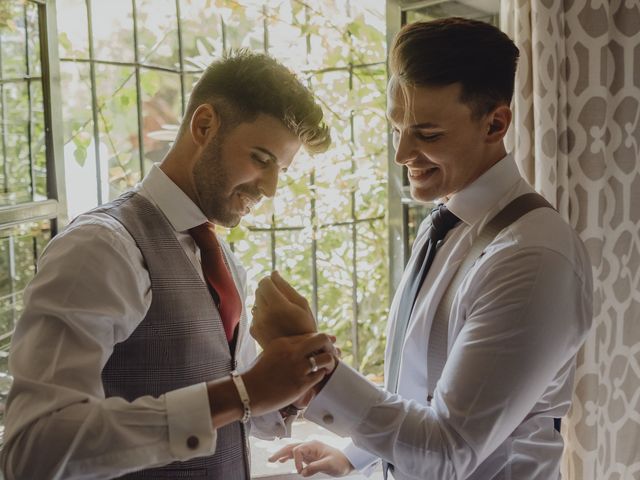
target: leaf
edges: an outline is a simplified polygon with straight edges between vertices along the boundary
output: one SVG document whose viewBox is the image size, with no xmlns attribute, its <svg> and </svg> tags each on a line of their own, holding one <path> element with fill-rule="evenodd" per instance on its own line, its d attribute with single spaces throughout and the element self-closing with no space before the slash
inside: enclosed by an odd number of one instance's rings
<svg viewBox="0 0 640 480">
<path fill-rule="evenodd" d="M 83 167 L 85 165 L 87 156 L 87 149 L 84 147 L 80 145 L 76 144 L 76 147 L 74 151 L 74 155 L 75 159 L 79 166 Z"/>
</svg>

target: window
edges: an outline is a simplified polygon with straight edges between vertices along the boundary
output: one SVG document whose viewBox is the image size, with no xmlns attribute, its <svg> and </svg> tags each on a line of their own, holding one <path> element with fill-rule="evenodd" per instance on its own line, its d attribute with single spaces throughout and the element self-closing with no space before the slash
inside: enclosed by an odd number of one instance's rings
<svg viewBox="0 0 640 480">
<path fill-rule="evenodd" d="M 58 221 L 64 217 L 64 195 L 60 195 L 58 186 L 63 178 L 54 174 L 56 157 L 54 153 L 60 146 L 59 139 L 52 126 L 59 111 L 51 101 L 59 88 L 51 79 L 55 74 L 55 61 L 52 69 L 45 58 L 55 59 L 56 51 L 51 49 L 50 30 L 55 23 L 50 2 L 42 0 L 3 0 L 0 4 L 0 426 L 4 412 L 4 406 L 11 382 L 8 372 L 8 352 L 11 336 L 22 309 L 22 297 L 24 288 L 35 272 L 36 260 L 47 242 L 56 231 Z"/>
</svg>

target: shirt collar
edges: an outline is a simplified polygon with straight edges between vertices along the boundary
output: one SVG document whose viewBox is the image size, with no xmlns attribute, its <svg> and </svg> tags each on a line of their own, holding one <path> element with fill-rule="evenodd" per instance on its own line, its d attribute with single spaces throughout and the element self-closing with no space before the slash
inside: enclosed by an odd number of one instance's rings
<svg viewBox="0 0 640 480">
<path fill-rule="evenodd" d="M 148 174 L 142 181 L 140 187 L 148 197 L 152 200 L 177 232 L 184 232 L 195 226 L 205 223 L 207 219 L 198 206 L 159 168 L 157 164 L 154 164 Z"/>
<path fill-rule="evenodd" d="M 512 155 L 508 154 L 468 186 L 451 197 L 447 203 L 447 208 L 468 225 L 472 225 L 481 220 L 487 212 L 501 200 L 513 187 L 522 178 Z"/>
</svg>

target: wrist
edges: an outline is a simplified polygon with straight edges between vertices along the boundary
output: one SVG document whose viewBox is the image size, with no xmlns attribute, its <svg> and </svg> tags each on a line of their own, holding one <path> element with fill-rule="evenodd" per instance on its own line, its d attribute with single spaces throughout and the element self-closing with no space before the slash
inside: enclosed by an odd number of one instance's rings
<svg viewBox="0 0 640 480">
<path fill-rule="evenodd" d="M 233 382 L 236 388 L 237 393 L 239 397 L 243 407 L 243 415 L 240 421 L 243 423 L 247 423 L 251 417 L 251 405 L 250 398 L 241 375 L 239 375 L 237 371 L 233 370 L 230 375 Z"/>
<path fill-rule="evenodd" d="M 244 411 L 242 403 L 231 377 L 227 377 L 212 381 L 207 382 L 207 391 L 209 402 L 210 412 L 214 428 L 218 428 L 239 420 L 243 417 Z"/>
</svg>

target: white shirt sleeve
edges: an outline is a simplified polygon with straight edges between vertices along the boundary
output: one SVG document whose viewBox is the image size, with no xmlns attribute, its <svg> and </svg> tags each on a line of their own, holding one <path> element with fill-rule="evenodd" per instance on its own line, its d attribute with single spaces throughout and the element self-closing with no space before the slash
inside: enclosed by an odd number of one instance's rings
<svg viewBox="0 0 640 480">
<path fill-rule="evenodd" d="M 469 310 L 457 312 L 467 318 L 451 349 L 431 406 L 385 392 L 345 365 L 340 364 L 329 381 L 308 408 L 305 417 L 338 434 L 351 437 L 355 444 L 394 464 L 396 478 L 465 478 L 507 438 L 527 416 L 558 373 L 568 362 L 572 362 L 589 329 L 591 322 L 591 285 L 558 253 L 542 248 L 504 249 L 477 269 L 473 285 L 468 288 Z"/>
<path fill-rule="evenodd" d="M 94 215 L 81 219 L 51 241 L 40 259 L 38 273 L 25 291 L 25 309 L 14 334 L 9 362 L 14 381 L 7 406 L 5 440 L 1 461 L 6 478 L 111 478 L 128 472 L 210 454 L 215 451 L 216 435 L 212 426 L 206 387 L 204 383 L 177 390 L 156 398 L 145 396 L 129 402 L 117 397 L 105 399 L 100 374 L 116 343 L 125 340 L 145 316 L 151 301 L 150 281 L 140 252 L 129 235 L 120 224 Z"/>
</svg>

